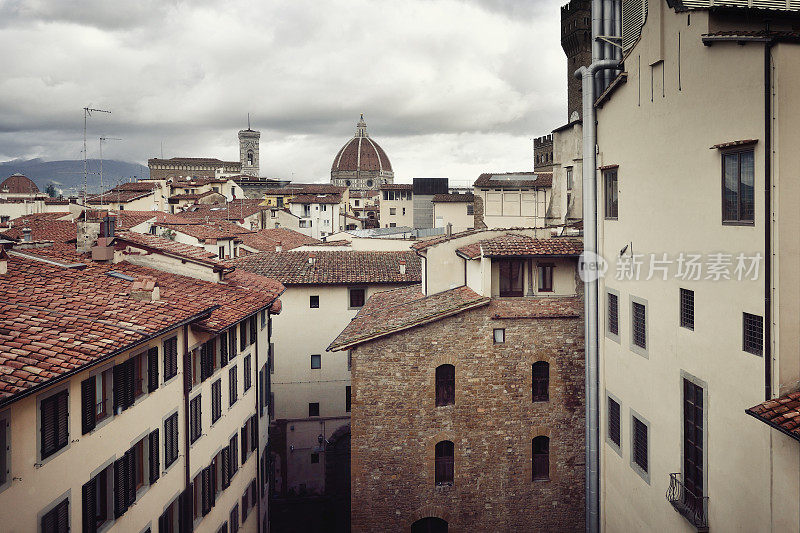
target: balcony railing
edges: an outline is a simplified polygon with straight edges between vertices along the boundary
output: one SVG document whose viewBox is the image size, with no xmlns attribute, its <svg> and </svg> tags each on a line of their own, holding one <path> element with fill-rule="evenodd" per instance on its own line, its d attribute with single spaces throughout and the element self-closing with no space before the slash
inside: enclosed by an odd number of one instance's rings
<svg viewBox="0 0 800 533">
<path fill-rule="evenodd" d="M 708 497 L 696 496 L 682 484 L 680 473 L 670 473 L 670 482 L 666 497 L 675 509 L 679 513 L 696 528 L 698 532 L 708 532 L 709 528 L 708 523 Z"/>
</svg>

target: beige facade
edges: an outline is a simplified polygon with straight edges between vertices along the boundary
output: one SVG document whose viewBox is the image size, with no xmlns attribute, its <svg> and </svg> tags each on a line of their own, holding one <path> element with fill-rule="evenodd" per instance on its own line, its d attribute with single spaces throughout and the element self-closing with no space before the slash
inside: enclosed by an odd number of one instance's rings
<svg viewBox="0 0 800 533">
<path fill-rule="evenodd" d="M 388 189 L 381 189 L 381 195 L 379 217 L 379 226 L 384 228 L 389 227 L 413 227 L 413 195 L 411 186 L 396 185 Z"/>
<path fill-rule="evenodd" d="M 474 228 L 473 202 L 457 202 L 449 201 L 437 202 L 434 196 L 433 207 L 434 224 L 436 228 L 446 227 L 450 223 L 452 231 L 457 232 Z"/>
<path fill-rule="evenodd" d="M 558 225 L 571 224 L 583 220 L 582 211 L 582 124 L 579 119 L 553 131 L 552 194 L 548 205 L 547 218 L 547 225 Z"/>
<path fill-rule="evenodd" d="M 550 202 L 551 191 L 549 179 L 547 187 L 493 186 L 484 187 L 479 185 L 474 188 L 474 195 L 481 200 L 483 207 L 483 223 L 489 228 L 536 227 L 544 227 L 546 223 L 547 206 Z"/>
<path fill-rule="evenodd" d="M 625 76 L 598 109 L 598 144 L 599 252 L 610 262 L 607 276 L 599 283 L 601 519 L 605 531 L 692 531 L 691 514 L 677 512 L 688 505 L 707 515 L 707 526 L 714 531 L 797 531 L 800 526 L 800 462 L 797 441 L 745 414 L 745 410 L 768 399 L 797 390 L 800 373 L 798 354 L 798 226 L 797 145 L 798 95 L 800 91 L 800 48 L 780 37 L 791 26 L 777 13 L 770 14 L 769 33 L 759 40 L 746 32 L 762 30 L 765 21 L 753 12 L 673 11 L 665 1 L 650 0 L 640 40 L 626 51 Z M 752 184 L 742 181 L 740 203 L 724 204 L 724 161 L 744 161 L 744 172 L 729 165 L 728 180 L 748 175 L 747 162 L 752 160 Z M 701 255 L 700 279 L 679 275 L 677 260 L 682 254 Z M 758 274 L 736 277 L 737 255 L 762 257 Z M 713 280 L 714 254 L 731 254 L 730 279 Z M 639 280 L 617 279 L 617 267 L 636 258 L 643 260 Z M 647 282 L 652 255 L 672 261 L 665 281 L 659 271 Z M 613 195 L 603 181 L 616 177 L 617 209 L 604 209 Z M 738 207 L 738 221 L 723 222 L 726 204 Z M 615 437 L 613 405 L 619 406 L 619 435 Z M 768 292 L 765 288 L 767 271 L 773 276 Z M 772 89 L 765 89 L 765 70 Z"/>
</svg>

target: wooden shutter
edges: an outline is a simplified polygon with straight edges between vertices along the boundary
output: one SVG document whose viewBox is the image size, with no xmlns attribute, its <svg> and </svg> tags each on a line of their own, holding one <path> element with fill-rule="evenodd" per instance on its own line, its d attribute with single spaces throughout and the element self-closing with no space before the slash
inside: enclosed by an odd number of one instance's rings
<svg viewBox="0 0 800 533">
<path fill-rule="evenodd" d="M 165 381 L 171 378 L 177 374 L 177 337 L 173 337 L 166 340 L 164 344 L 164 377 Z"/>
<path fill-rule="evenodd" d="M 160 476 L 160 461 L 159 438 L 159 430 L 157 429 L 150 433 L 149 444 L 149 480 L 150 484 L 156 483 Z"/>
<path fill-rule="evenodd" d="M 229 360 L 235 357 L 237 353 L 237 331 L 235 325 L 229 329 L 229 348 L 230 346 Z"/>
<path fill-rule="evenodd" d="M 258 495 L 256 480 L 255 479 L 251 481 L 250 488 L 250 493 L 251 505 L 255 505 L 256 501 L 257 501 Z"/>
<path fill-rule="evenodd" d="M 230 483 L 230 448 L 226 447 L 222 452 L 221 474 L 222 478 L 221 482 L 223 490 L 229 487 Z"/>
<path fill-rule="evenodd" d="M 114 506 L 115 518 L 122 516 L 127 509 L 127 490 L 126 481 L 127 477 L 125 471 L 127 468 L 127 455 L 114 461 Z"/>
<path fill-rule="evenodd" d="M 193 487 L 191 483 L 188 488 L 181 493 L 179 500 L 179 533 L 187 533 L 193 531 Z"/>
<path fill-rule="evenodd" d="M 202 515 L 205 516 L 210 512 L 211 506 L 210 493 L 211 489 L 210 484 L 211 479 L 210 476 L 210 467 L 206 467 L 202 472 L 201 478 L 202 488 L 202 492 L 201 496 L 202 502 Z"/>
<path fill-rule="evenodd" d="M 135 391 L 134 359 L 132 358 L 121 364 L 121 381 L 119 384 L 121 391 L 121 407 L 124 410 L 133 405 L 135 398 Z M 114 388 L 116 389 L 118 385 L 115 378 Z"/>
<path fill-rule="evenodd" d="M 160 516 L 158 520 L 158 533 L 166 533 L 170 531 L 170 525 L 171 527 L 170 521 L 169 510 L 165 510 Z"/>
<path fill-rule="evenodd" d="M 257 330 L 257 318 L 255 315 L 250 318 L 249 330 L 250 336 L 250 344 L 254 344 L 256 341 L 258 328 Z"/>
<path fill-rule="evenodd" d="M 216 462 L 216 457 L 212 462 L 209 468 L 210 474 L 210 506 L 213 508 L 216 502 L 217 473 Z"/>
<path fill-rule="evenodd" d="M 136 463 L 136 455 L 133 448 L 126 451 L 125 456 L 127 461 L 126 476 L 127 498 L 126 507 L 128 507 L 136 501 L 136 482 L 135 475 L 137 466 Z"/>
<path fill-rule="evenodd" d="M 68 391 L 63 391 L 43 400 L 40 405 L 41 413 L 41 454 L 43 459 L 51 455 L 63 447 L 68 443 Z"/>
<path fill-rule="evenodd" d="M 51 511 L 42 516 L 41 523 L 41 529 L 42 533 L 68 533 L 69 529 L 69 499 L 67 498 L 54 507 Z"/>
<path fill-rule="evenodd" d="M 229 446 L 230 472 L 230 477 L 231 479 L 238 470 L 238 451 L 237 436 L 235 435 L 231 438 Z"/>
<path fill-rule="evenodd" d="M 220 334 L 220 363 L 221 367 L 227 366 L 228 361 L 228 340 L 227 333 L 224 332 Z"/>
<path fill-rule="evenodd" d="M 96 504 L 97 500 L 96 487 L 96 479 L 94 478 L 82 486 L 82 517 L 83 527 L 82 531 L 85 533 L 96 533 L 96 523 L 97 509 Z M 104 471 L 99 475 L 105 475 Z"/>
<path fill-rule="evenodd" d="M 200 349 L 201 383 L 210 376 L 210 366 L 208 363 L 209 355 L 208 344 L 204 342 Z"/>
<path fill-rule="evenodd" d="M 153 347 L 148 352 L 148 391 L 151 392 L 157 390 L 159 381 L 158 378 L 158 347 Z"/>
<path fill-rule="evenodd" d="M 81 408 L 82 430 L 82 434 L 86 434 L 95 428 L 96 424 L 96 377 L 94 376 L 81 382 Z"/>
<path fill-rule="evenodd" d="M 250 429 L 251 451 L 256 451 L 258 444 L 257 423 L 257 419 L 254 414 L 249 421 L 250 425 Z"/>
<path fill-rule="evenodd" d="M 247 424 L 241 429 L 241 461 L 243 465 L 246 461 L 247 457 L 248 444 L 247 437 Z"/>
</svg>

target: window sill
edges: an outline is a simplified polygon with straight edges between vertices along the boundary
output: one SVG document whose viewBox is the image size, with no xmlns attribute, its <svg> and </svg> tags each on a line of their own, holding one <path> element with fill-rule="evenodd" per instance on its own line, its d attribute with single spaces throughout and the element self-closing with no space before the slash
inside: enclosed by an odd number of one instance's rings
<svg viewBox="0 0 800 533">
<path fill-rule="evenodd" d="M 753 221 L 722 221 L 722 225 L 725 226 L 747 226 L 751 227 L 755 226 L 755 222 Z"/>
</svg>

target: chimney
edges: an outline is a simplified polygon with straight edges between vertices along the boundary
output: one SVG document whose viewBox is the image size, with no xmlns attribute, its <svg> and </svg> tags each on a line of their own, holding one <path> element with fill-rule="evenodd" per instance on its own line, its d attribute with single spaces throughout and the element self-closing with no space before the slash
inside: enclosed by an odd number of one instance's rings
<svg viewBox="0 0 800 533">
<path fill-rule="evenodd" d="M 399 273 L 401 274 L 405 274 L 406 272 L 406 261 L 401 259 L 399 262 Z"/>
<path fill-rule="evenodd" d="M 145 276 L 134 282 L 131 288 L 130 296 L 137 300 L 146 301 L 158 301 L 160 298 L 160 290 L 154 277 Z"/>
<path fill-rule="evenodd" d="M 310 265 L 314 265 L 316 260 L 316 253 L 314 252 L 310 252 L 308 258 L 308 262 Z"/>
<path fill-rule="evenodd" d="M 448 222 L 446 226 L 446 235 L 448 238 L 452 237 L 452 223 L 450 223 Z"/>
<path fill-rule="evenodd" d="M 32 242 L 32 230 L 29 228 L 23 228 L 22 232 L 23 234 L 23 242 Z"/>
<path fill-rule="evenodd" d="M 8 255 L 4 248 L 0 246 L 0 276 L 7 274 L 8 270 Z"/>
<path fill-rule="evenodd" d="M 277 241 L 275 247 L 275 251 L 278 252 L 282 252 L 283 249 L 281 241 Z"/>
</svg>

